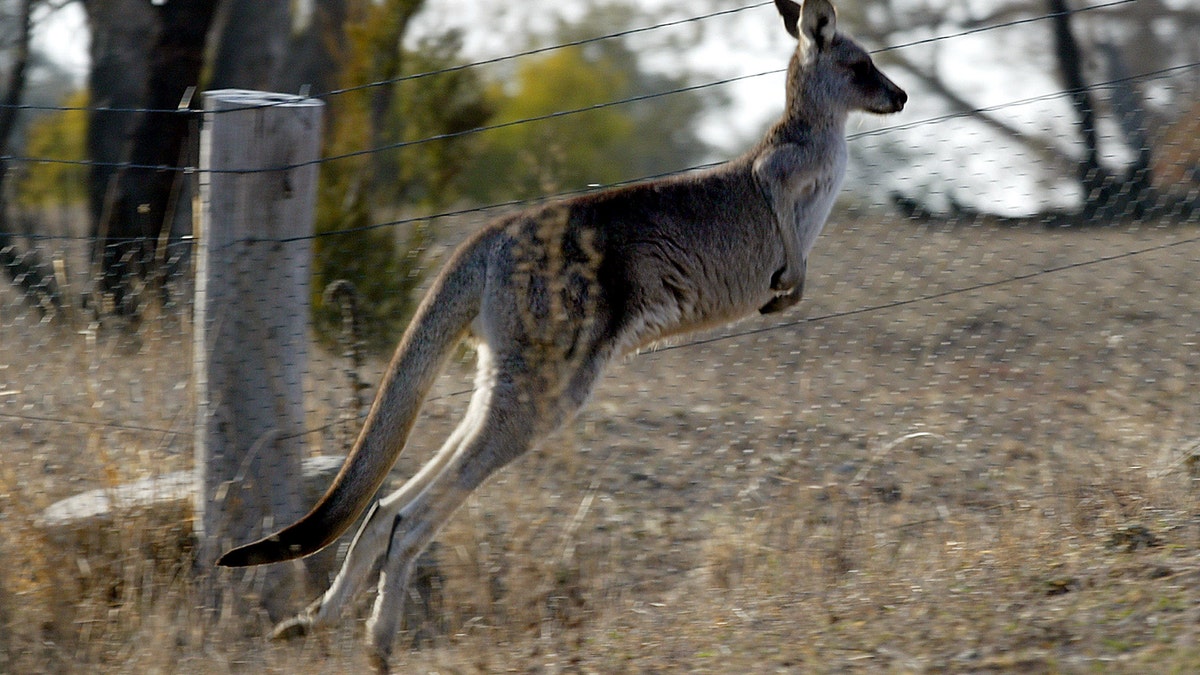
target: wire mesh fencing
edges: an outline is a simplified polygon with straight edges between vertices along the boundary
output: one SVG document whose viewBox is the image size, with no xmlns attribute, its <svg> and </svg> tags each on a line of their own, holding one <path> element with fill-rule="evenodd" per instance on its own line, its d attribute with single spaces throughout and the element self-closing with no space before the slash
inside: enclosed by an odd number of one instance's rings
<svg viewBox="0 0 1200 675">
<path fill-rule="evenodd" d="M 1153 161 L 1140 163 L 1116 121 L 1105 127 L 1108 171 L 1101 181 L 1078 177 L 1072 152 L 1002 145 L 996 134 L 1032 119 L 1041 139 L 1072 133 L 1071 88 L 1027 95 L 968 110 L 920 111 L 850 129 L 852 176 L 808 264 L 804 301 L 792 310 L 673 340 L 615 361 L 579 417 L 475 494 L 439 538 L 407 618 L 411 667 L 499 670 L 536 665 L 546 672 L 777 671 L 1083 669 L 1106 663 L 1194 668 L 1200 540 L 1200 429 L 1195 392 L 1200 376 L 1200 228 L 1195 63 L 1184 62 L 1091 84 L 1086 91 L 1106 104 L 1131 87 L 1181 113 L 1155 122 Z M 12 283 L 0 284 L 0 518 L 7 571 L 0 577 L 1 663 L 16 670 L 198 666 L 215 639 L 231 657 L 206 669 L 232 672 L 250 663 L 281 672 L 302 665 L 337 673 L 358 658 L 343 639 L 318 654 L 248 641 L 211 628 L 192 579 L 197 396 L 193 280 L 198 232 L 162 240 L 160 276 L 138 281 L 145 301 L 136 320 L 114 319 L 95 278 L 97 242 L 68 210 L 4 235 Z M 356 434 L 388 356 L 363 352 L 353 287 L 335 283 L 324 296 L 342 321 L 332 338 L 310 337 L 302 383 L 304 476 L 282 476 L 306 505 L 318 498 Z M 464 347 L 446 367 L 388 484 L 411 477 L 458 423 L 472 387 L 472 352 Z M 421 287 L 454 246 L 493 217 L 523 206 L 515 200 L 360 224 L 313 239 L 375 229 L 403 234 L 431 220 L 440 223 Z M 324 591 L 339 554 L 337 547 L 302 570 L 293 605 Z M 320 158 L 318 166 L 444 139 L 429 136 Z M 298 239 L 256 235 L 241 242 L 284 248 Z M 463 136 L 545 120 L 542 116 L 459 132 Z M 142 168 L 194 178 L 201 168 L 190 165 Z M 621 100 L 553 113 L 557 118 L 634 102 Z M 998 31 L 1052 18 L 1049 14 L 985 27 Z M 979 39 L 975 28 L 936 38 L 957 43 Z M 876 54 L 923 48 L 931 39 L 919 38 Z M 356 621 L 332 631 L 358 643 Z M 285 172 L 308 164 L 284 159 L 267 169 Z M 262 579 L 251 574 L 239 588 L 252 595 Z M 692 86 L 718 87 L 763 73 Z M 1045 170 L 1066 157 L 1069 171 Z"/>
</svg>

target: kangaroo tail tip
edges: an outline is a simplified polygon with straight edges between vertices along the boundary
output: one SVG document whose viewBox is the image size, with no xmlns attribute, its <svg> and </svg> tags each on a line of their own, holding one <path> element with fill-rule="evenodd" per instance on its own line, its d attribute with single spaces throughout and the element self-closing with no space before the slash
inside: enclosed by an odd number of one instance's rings
<svg viewBox="0 0 1200 675">
<path fill-rule="evenodd" d="M 310 552 L 297 545 L 287 546 L 277 537 L 273 536 L 228 551 L 217 560 L 216 565 L 224 567 L 240 567 L 253 566 L 280 562 L 304 556 Z"/>
<path fill-rule="evenodd" d="M 356 513 L 352 513 L 349 518 L 343 518 L 336 512 L 331 516 L 321 509 L 320 504 L 316 510 L 293 524 L 263 538 L 228 551 L 217 560 L 216 565 L 224 567 L 246 567 L 281 562 L 308 556 L 319 551 L 335 541 L 353 521 Z"/>
</svg>

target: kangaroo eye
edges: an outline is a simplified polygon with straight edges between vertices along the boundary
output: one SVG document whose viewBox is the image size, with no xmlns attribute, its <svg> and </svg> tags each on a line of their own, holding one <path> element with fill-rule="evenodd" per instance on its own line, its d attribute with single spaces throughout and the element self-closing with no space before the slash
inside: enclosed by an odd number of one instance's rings
<svg viewBox="0 0 1200 675">
<path fill-rule="evenodd" d="M 865 78 L 869 76 L 871 72 L 872 66 L 871 61 L 856 61 L 850 66 L 851 70 L 855 77 L 860 78 Z"/>
</svg>

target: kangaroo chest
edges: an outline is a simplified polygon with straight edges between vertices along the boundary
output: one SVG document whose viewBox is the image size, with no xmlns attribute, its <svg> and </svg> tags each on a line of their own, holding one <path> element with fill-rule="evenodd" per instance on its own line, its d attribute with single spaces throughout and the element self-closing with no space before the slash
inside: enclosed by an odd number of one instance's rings
<svg viewBox="0 0 1200 675">
<path fill-rule="evenodd" d="M 781 200 L 777 201 L 776 214 L 783 229 L 793 231 L 798 241 L 801 255 L 807 258 L 831 211 L 845 174 L 848 153 L 845 141 L 840 137 L 812 149 L 817 152 L 808 153 L 804 164 L 785 168 L 782 178 L 783 187 Z"/>
</svg>

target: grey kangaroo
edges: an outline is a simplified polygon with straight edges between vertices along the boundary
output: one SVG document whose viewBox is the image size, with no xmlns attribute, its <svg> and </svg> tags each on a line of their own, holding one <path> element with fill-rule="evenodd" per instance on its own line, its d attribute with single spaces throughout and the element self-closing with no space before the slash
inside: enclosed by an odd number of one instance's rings
<svg viewBox="0 0 1200 675">
<path fill-rule="evenodd" d="M 604 366 L 615 357 L 673 335 L 730 322 L 753 313 L 778 313 L 801 300 L 808 255 L 831 209 L 848 161 L 844 130 L 850 112 L 893 113 L 902 110 L 908 96 L 876 68 L 865 49 L 836 30 L 836 12 L 828 0 L 774 0 L 787 32 L 800 41 L 788 68 L 785 113 L 753 150 L 712 170 L 631 185 L 530 208 L 492 222 L 460 246 L 434 281 L 398 346 L 357 442 L 325 495 L 306 517 L 270 536 L 226 553 L 218 563 L 225 566 L 261 565 L 306 556 L 336 541 L 368 506 L 400 452 L 442 364 L 463 337 L 475 340 L 478 361 L 474 392 L 462 421 L 435 456 L 397 491 L 376 502 L 354 538 L 342 567 L 330 589 L 301 614 L 277 626 L 275 637 L 295 636 L 334 621 L 379 564 L 377 595 L 367 629 L 372 665 L 385 673 L 414 562 L 473 489 L 573 417 L 588 398 Z"/>
</svg>

